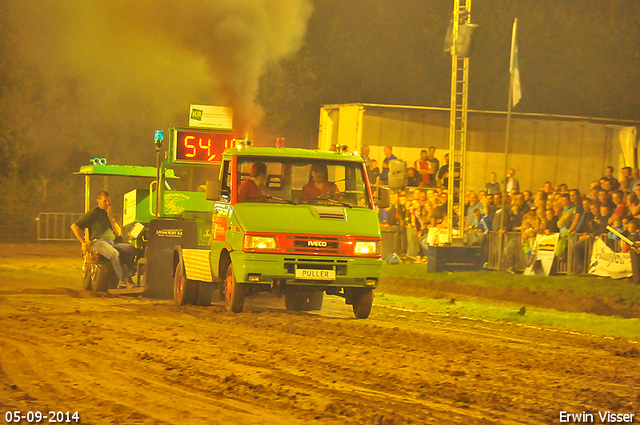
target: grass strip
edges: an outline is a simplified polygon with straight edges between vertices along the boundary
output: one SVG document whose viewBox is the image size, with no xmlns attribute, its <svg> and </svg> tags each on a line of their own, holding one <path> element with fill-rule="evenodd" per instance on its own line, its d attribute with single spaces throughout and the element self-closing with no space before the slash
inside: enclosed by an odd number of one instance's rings
<svg viewBox="0 0 640 425">
<path fill-rule="evenodd" d="M 456 300 L 455 304 L 451 304 L 448 300 L 436 299 L 425 297 L 420 298 L 396 295 L 385 293 L 375 293 L 374 303 L 378 305 L 440 315 L 448 315 L 456 317 L 524 324 L 534 326 L 543 326 L 582 331 L 586 333 L 629 338 L 640 338 L 640 319 L 625 319 L 614 317 L 593 315 L 584 313 L 577 313 L 561 312 L 551 309 L 528 307 L 524 315 L 518 314 L 520 306 L 503 302 L 499 304 L 473 301 Z"/>
<path fill-rule="evenodd" d="M 527 288 L 533 291 L 548 290 L 561 290 L 595 295 L 610 296 L 618 296 L 626 300 L 640 303 L 640 285 L 632 283 L 629 279 L 615 279 L 586 276 L 526 276 L 501 272 L 484 270 L 473 272 L 428 272 L 426 264 L 404 263 L 393 265 L 386 263 L 382 267 L 382 277 L 401 277 L 415 279 L 435 281 L 449 281 L 459 284 L 501 288 Z"/>
</svg>

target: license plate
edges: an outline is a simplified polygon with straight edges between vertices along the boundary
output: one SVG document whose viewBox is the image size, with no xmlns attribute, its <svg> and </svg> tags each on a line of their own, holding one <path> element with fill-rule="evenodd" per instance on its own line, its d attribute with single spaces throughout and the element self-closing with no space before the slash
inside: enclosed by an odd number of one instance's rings
<svg viewBox="0 0 640 425">
<path fill-rule="evenodd" d="M 312 280 L 335 280 L 335 270 L 326 270 L 304 269 L 296 269 L 295 274 L 296 279 Z"/>
</svg>

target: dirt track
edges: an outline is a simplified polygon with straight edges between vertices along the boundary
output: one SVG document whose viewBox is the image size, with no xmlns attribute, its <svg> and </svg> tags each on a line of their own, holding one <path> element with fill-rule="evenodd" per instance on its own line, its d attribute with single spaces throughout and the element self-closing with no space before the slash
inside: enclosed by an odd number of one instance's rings
<svg viewBox="0 0 640 425">
<path fill-rule="evenodd" d="M 209 307 L 176 307 L 171 302 L 102 296 L 79 290 L 79 282 L 53 277 L 46 283 L 10 277 L 12 260 L 37 265 L 52 262 L 46 257 L 5 257 L 0 262 L 0 422 L 8 410 L 33 411 L 79 411 L 82 424 L 310 424 L 501 423 L 559 423 L 559 412 L 608 411 L 640 414 L 640 346 L 636 341 L 509 324 L 471 320 L 390 308 L 376 300 L 371 318 L 357 321 L 339 298 L 326 297 L 322 313 L 295 313 L 284 310 L 284 301 L 265 296 L 247 300 L 243 314 L 228 314 L 220 304 Z"/>
</svg>

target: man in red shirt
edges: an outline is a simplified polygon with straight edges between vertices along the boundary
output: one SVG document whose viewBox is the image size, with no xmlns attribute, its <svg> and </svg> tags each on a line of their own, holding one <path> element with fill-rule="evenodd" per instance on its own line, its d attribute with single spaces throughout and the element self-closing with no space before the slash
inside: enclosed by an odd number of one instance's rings
<svg viewBox="0 0 640 425">
<path fill-rule="evenodd" d="M 414 162 L 414 168 L 420 173 L 425 186 L 429 186 L 430 180 L 432 175 L 429 171 L 431 170 L 432 164 L 428 159 L 428 154 L 427 150 L 421 150 L 420 154 L 420 158 Z"/>
<path fill-rule="evenodd" d="M 265 184 L 267 177 L 267 168 L 265 164 L 261 162 L 256 162 L 251 166 L 250 178 L 243 181 L 238 190 L 238 202 L 261 202 L 268 198 L 268 193 Z"/>
</svg>

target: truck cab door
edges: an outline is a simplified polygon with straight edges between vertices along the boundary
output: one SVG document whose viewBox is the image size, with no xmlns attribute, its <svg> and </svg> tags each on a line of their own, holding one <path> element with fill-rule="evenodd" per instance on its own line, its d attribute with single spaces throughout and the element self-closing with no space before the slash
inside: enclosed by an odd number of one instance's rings
<svg viewBox="0 0 640 425">
<path fill-rule="evenodd" d="M 217 276 L 220 254 L 226 243 L 225 239 L 227 228 L 227 223 L 231 210 L 231 206 L 230 202 L 231 198 L 232 177 L 231 170 L 231 161 L 225 160 L 221 167 L 219 183 L 217 188 L 218 192 L 215 201 L 212 213 L 211 257 L 211 269 L 213 276 Z"/>
</svg>

